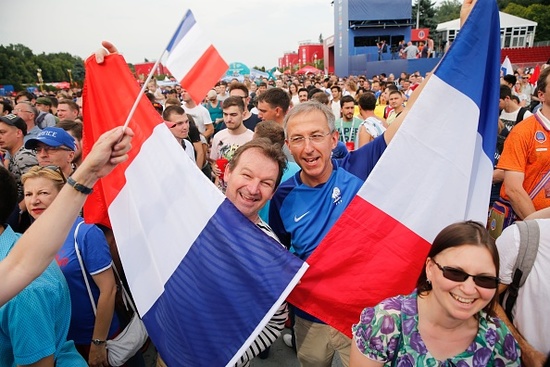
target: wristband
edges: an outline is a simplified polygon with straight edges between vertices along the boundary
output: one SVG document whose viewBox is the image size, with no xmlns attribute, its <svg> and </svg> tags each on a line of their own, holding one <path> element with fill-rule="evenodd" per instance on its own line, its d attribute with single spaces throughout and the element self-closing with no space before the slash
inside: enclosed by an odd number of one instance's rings
<svg viewBox="0 0 550 367">
<path fill-rule="evenodd" d="M 86 195 L 87 195 L 93 192 L 93 189 L 85 186 L 76 182 L 72 177 L 68 177 L 67 181 L 67 185 L 68 184 L 74 188 L 77 191 Z"/>
<path fill-rule="evenodd" d="M 92 343 L 95 345 L 100 346 L 105 344 L 107 342 L 104 340 L 96 339 L 92 339 Z"/>
</svg>

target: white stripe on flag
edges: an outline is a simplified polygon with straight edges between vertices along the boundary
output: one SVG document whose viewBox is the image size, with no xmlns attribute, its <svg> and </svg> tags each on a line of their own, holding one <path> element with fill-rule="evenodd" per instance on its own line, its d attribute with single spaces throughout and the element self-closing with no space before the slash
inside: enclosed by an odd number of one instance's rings
<svg viewBox="0 0 550 367">
<path fill-rule="evenodd" d="M 492 169 L 492 160 L 483 152 L 481 139 L 478 132 L 479 108 L 470 98 L 440 79 L 436 75 L 432 75 L 405 121 L 358 194 L 370 203 L 399 221 L 426 240 L 431 242 L 440 229 L 451 223 L 468 218 L 479 221 L 485 222 L 489 195 Z M 407 192 L 411 194 L 404 200 L 396 200 L 396 194 L 388 195 L 388 192 L 400 193 Z M 417 213 L 432 213 L 429 217 Z"/>
<path fill-rule="evenodd" d="M 127 182 L 109 208 L 109 216 L 116 234 L 116 240 L 125 271 L 133 276 L 127 279 L 141 315 L 145 314 L 163 292 L 165 284 L 202 230 L 224 200 L 223 194 L 202 174 L 188 174 L 194 170 L 198 170 L 196 165 L 179 145 L 164 123 L 157 126 L 151 135 L 143 144 L 140 151 L 125 173 Z M 202 201 L 195 195 L 193 190 L 186 190 L 186 185 L 200 187 L 208 201 Z M 175 217 L 170 214 L 184 212 L 186 217 Z M 158 210 L 165 207 L 164 211 Z"/>
<path fill-rule="evenodd" d="M 166 65 L 172 74 L 180 81 L 187 74 L 203 55 L 212 44 L 205 35 L 200 27 L 196 23 L 173 49 L 166 61 Z"/>
<path fill-rule="evenodd" d="M 505 59 L 502 64 L 501 69 L 503 75 L 513 75 L 514 73 L 513 67 L 509 58 L 506 55 Z"/>
</svg>

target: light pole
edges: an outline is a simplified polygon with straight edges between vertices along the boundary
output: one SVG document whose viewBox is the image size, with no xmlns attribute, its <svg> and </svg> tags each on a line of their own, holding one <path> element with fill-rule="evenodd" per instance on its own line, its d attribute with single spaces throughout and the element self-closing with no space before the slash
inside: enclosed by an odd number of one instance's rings
<svg viewBox="0 0 550 367">
<path fill-rule="evenodd" d="M 416 29 L 419 29 L 419 25 L 420 9 L 420 0 L 417 1 L 417 6 L 416 23 Z"/>
<path fill-rule="evenodd" d="M 69 73 L 70 85 L 72 89 L 73 83 L 72 75 L 72 71 L 71 69 L 67 69 L 68 75 Z"/>
<path fill-rule="evenodd" d="M 40 89 L 43 93 L 44 89 L 43 84 L 42 69 L 38 68 L 37 68 L 37 75 Z"/>
</svg>

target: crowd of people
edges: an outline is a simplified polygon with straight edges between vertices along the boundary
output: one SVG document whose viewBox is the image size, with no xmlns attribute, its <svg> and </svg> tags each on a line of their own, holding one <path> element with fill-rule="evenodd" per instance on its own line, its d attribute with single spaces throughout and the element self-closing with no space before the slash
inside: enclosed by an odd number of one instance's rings
<svg viewBox="0 0 550 367">
<path fill-rule="evenodd" d="M 397 295 L 363 311 L 352 329 L 352 339 L 305 311 L 284 302 L 236 365 L 248 366 L 255 357 L 270 358 L 269 348 L 287 326 L 284 342 L 295 349 L 301 366 L 331 366 L 336 353 L 344 366 L 421 365 L 464 366 L 520 366 L 542 366 L 550 352 L 550 318 L 545 301 L 550 297 L 547 269 L 550 229 L 549 195 L 550 139 L 550 67 L 543 69 L 534 87 L 523 69 L 501 78 L 500 113 L 491 202 L 503 200 L 509 203 L 518 220 L 536 219 L 540 227 L 539 254 L 509 318 L 497 300 L 511 283 L 521 238 L 514 224 L 494 242 L 484 224 L 465 221 L 441 229 L 427 257 L 415 290 L 410 295 Z M 147 86 L 146 95 L 186 154 L 247 218 L 299 258 L 307 260 L 356 194 L 392 140 L 430 75 L 404 72 L 400 75 L 348 76 L 282 76 L 274 80 L 220 81 L 198 102 L 180 85 L 162 88 L 153 80 Z M 0 365 L 83 366 L 109 366 L 105 342 L 121 332 L 124 322 L 116 308 L 117 281 L 114 272 L 121 267 L 110 229 L 82 222 L 81 207 L 95 182 L 127 158 L 133 131 L 118 129 L 105 133 L 82 160 L 82 100 L 79 90 L 37 96 L 24 90 L 0 103 L 0 274 L 5 280 L 0 293 Z M 95 55 L 100 64 L 107 54 L 119 52 L 112 44 L 106 43 Z M 126 366 L 145 366 L 146 360 L 139 352 Z M 465 0 L 462 17 L 466 17 L 475 1 Z M 162 355 L 153 362 L 163 367 Z"/>
</svg>

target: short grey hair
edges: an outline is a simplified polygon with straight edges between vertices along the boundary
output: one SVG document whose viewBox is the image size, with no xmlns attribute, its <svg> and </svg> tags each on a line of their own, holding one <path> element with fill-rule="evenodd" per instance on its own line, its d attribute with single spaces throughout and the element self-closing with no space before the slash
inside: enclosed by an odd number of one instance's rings
<svg viewBox="0 0 550 367">
<path fill-rule="evenodd" d="M 320 103 L 316 101 L 309 101 L 307 102 L 301 103 L 292 108 L 286 115 L 284 119 L 283 124 L 286 136 L 288 137 L 287 126 L 289 120 L 299 115 L 304 114 L 310 113 L 314 111 L 318 111 L 324 114 L 328 124 L 329 129 L 331 132 L 335 131 L 335 117 L 331 109 L 326 105 Z"/>
</svg>

